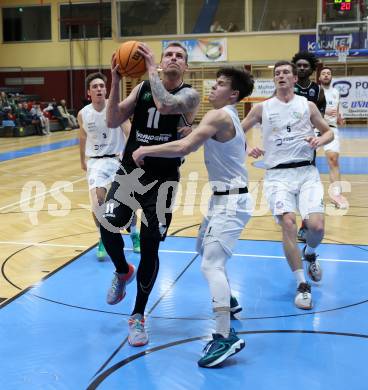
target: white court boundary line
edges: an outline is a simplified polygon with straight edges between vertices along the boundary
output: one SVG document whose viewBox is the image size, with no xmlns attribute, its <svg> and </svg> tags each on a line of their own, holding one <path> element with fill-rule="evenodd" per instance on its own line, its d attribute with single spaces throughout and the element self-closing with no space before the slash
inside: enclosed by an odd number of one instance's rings
<svg viewBox="0 0 368 390">
<path fill-rule="evenodd" d="M 70 182 L 69 181 L 67 185 L 60 185 L 60 186 L 44 192 L 38 195 L 37 195 L 30 197 L 27 198 L 2 207 L 0 207 L 0 211 L 10 208 L 14 206 L 19 206 L 24 203 L 28 202 L 33 199 L 37 199 L 43 197 L 47 194 L 50 194 L 58 191 L 62 188 L 68 187 L 69 186 L 80 181 L 85 180 L 85 176 L 74 181 Z"/>
<path fill-rule="evenodd" d="M 266 258 L 279 260 L 280 259 L 285 260 L 287 259 L 283 256 L 265 255 L 247 254 L 233 253 L 233 256 L 244 257 L 257 258 Z M 363 263 L 368 265 L 368 258 L 366 261 L 362 260 L 340 259 L 318 258 L 318 260 L 329 262 L 336 262 L 357 263 Z M 175 253 L 196 254 L 198 253 L 194 251 L 184 251 L 164 250 L 159 250 L 159 252 Z"/>
<path fill-rule="evenodd" d="M 0 241 L 0 245 L 2 244 L 21 245 L 43 247 L 60 247 L 83 248 L 89 248 L 90 246 L 81 245 L 65 244 L 51 244 L 47 243 L 27 242 L 5 241 Z M 248 254 L 234 253 L 233 256 L 255 258 L 270 259 L 283 260 L 287 259 L 283 256 L 268 255 Z M 318 258 L 318 260 L 328 262 L 340 262 L 349 263 L 368 264 L 368 260 L 337 259 L 327 258 Z M 196 255 L 198 253 L 195 251 L 189 251 L 171 250 L 167 250 L 163 249 L 158 252 L 167 253 L 175 253 Z M 126 250 L 131 251 L 134 249 L 125 247 Z"/>
<path fill-rule="evenodd" d="M 62 247 L 69 248 L 67 247 L 74 248 L 89 248 L 90 246 L 83 245 L 65 244 L 55 244 L 47 243 L 29 242 L 25 242 L 7 241 L 0 241 L 0 245 L 3 244 L 24 246 L 28 246 L 43 247 L 41 246 L 48 247 Z"/>
</svg>

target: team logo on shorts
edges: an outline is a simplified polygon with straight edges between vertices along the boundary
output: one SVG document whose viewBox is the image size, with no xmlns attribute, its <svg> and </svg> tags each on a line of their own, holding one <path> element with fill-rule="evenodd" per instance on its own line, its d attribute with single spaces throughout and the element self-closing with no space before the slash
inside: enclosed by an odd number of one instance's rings
<svg viewBox="0 0 368 390">
<path fill-rule="evenodd" d="M 283 202 L 281 201 L 277 201 L 275 205 L 277 209 L 282 209 L 284 206 Z"/>
<path fill-rule="evenodd" d="M 316 92 L 314 91 L 316 90 L 313 89 L 309 90 L 309 95 L 310 97 L 314 97 Z"/>
</svg>

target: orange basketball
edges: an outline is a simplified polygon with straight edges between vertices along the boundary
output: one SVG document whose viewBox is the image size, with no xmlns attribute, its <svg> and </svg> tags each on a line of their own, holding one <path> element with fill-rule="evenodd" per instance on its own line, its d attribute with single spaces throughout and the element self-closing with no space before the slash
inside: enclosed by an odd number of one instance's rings
<svg viewBox="0 0 368 390">
<path fill-rule="evenodd" d="M 122 76 L 128 76 L 132 78 L 138 78 L 143 75 L 146 71 L 146 67 L 144 58 L 137 51 L 137 47 L 140 42 L 136 41 L 127 41 L 120 45 L 116 52 L 116 60 L 120 67 Z"/>
</svg>

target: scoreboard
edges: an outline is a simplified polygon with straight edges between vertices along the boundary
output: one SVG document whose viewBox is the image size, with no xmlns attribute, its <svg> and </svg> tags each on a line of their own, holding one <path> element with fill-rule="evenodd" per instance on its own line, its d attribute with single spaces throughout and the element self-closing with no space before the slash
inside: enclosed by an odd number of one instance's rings
<svg viewBox="0 0 368 390">
<path fill-rule="evenodd" d="M 334 6 L 336 10 L 341 11 L 349 11 L 353 8 L 351 6 L 352 0 L 334 0 Z"/>
</svg>

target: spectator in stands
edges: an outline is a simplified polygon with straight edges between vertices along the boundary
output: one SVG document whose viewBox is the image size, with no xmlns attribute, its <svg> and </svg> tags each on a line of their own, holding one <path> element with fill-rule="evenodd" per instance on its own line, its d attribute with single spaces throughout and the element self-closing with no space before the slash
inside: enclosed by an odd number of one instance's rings
<svg viewBox="0 0 368 390">
<path fill-rule="evenodd" d="M 42 131 L 40 121 L 38 118 L 31 114 L 30 110 L 28 108 L 28 103 L 26 102 L 20 102 L 18 104 L 14 114 L 15 114 L 15 122 L 17 126 L 25 127 L 32 126 L 35 128 L 36 134 L 41 135 L 42 135 Z"/>
<path fill-rule="evenodd" d="M 288 21 L 286 20 L 288 19 L 283 19 L 280 24 L 279 26 L 279 30 L 287 30 L 291 29 L 291 27 Z"/>
<path fill-rule="evenodd" d="M 49 118 L 46 117 L 40 107 L 40 103 L 36 102 L 31 109 L 31 114 L 40 121 L 41 126 L 43 135 L 49 135 L 51 134 L 50 129 L 50 125 Z"/>
<path fill-rule="evenodd" d="M 65 99 L 62 99 L 58 105 L 57 107 L 61 116 L 67 119 L 68 123 L 71 128 L 77 128 L 79 127 L 76 119 L 73 115 L 68 112 Z"/>
<path fill-rule="evenodd" d="M 302 16 L 298 16 L 295 24 L 295 29 L 303 29 L 305 28 L 304 21 Z"/>
<path fill-rule="evenodd" d="M 224 28 L 221 26 L 220 22 L 216 20 L 210 27 L 210 32 L 217 32 L 222 33 L 220 32 L 225 32 Z"/>
<path fill-rule="evenodd" d="M 6 94 L 3 90 L 0 94 L 0 123 L 2 120 L 6 120 L 8 116 L 8 113 L 11 112 L 11 108 L 10 103 Z"/>
<path fill-rule="evenodd" d="M 272 20 L 270 28 L 270 30 L 278 30 L 279 28 L 277 23 L 276 20 Z"/>
<path fill-rule="evenodd" d="M 50 119 L 57 119 L 59 122 L 62 128 L 62 130 L 71 130 L 71 127 L 68 127 L 69 125 L 68 119 L 63 117 L 60 113 L 55 99 L 53 99 L 52 103 L 49 103 L 47 107 L 43 110 L 45 114 L 45 115 L 49 116 Z"/>
<path fill-rule="evenodd" d="M 9 100 L 6 93 L 3 91 L 1 91 L 0 96 L 0 107 L 4 109 L 9 108 L 7 109 L 11 109 L 10 101 Z"/>
<path fill-rule="evenodd" d="M 228 32 L 235 32 L 239 31 L 239 29 L 237 25 L 235 23 L 231 22 L 230 22 L 226 30 Z"/>
<path fill-rule="evenodd" d="M 23 104 L 22 102 L 18 102 L 15 111 L 14 110 L 16 125 L 19 126 L 24 126 L 29 125 L 31 124 L 31 120 L 30 115 L 29 116 L 27 110 L 24 109 Z"/>
</svg>

